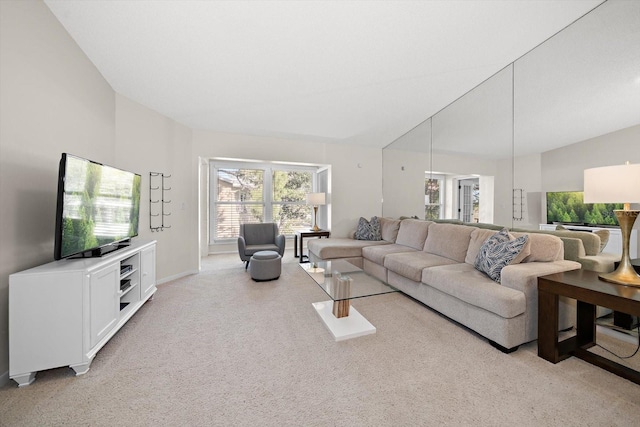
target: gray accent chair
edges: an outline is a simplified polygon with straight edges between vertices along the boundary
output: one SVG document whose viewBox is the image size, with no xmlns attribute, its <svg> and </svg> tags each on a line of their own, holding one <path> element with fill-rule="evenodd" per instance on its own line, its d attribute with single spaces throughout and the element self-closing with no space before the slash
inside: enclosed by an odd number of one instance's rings
<svg viewBox="0 0 640 427">
<path fill-rule="evenodd" d="M 285 236 L 279 233 L 277 224 L 273 223 L 258 223 L 256 224 L 240 224 L 238 243 L 238 250 L 240 258 L 245 264 L 245 270 L 249 265 L 250 259 L 253 254 L 260 251 L 276 251 L 282 257 L 285 249 Z"/>
</svg>

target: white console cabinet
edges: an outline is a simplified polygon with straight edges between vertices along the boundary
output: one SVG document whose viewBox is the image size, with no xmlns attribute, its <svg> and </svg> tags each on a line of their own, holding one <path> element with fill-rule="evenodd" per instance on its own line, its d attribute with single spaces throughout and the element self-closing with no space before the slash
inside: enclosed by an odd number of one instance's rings
<svg viewBox="0 0 640 427">
<path fill-rule="evenodd" d="M 95 355 L 156 291 L 155 259 L 155 241 L 134 241 L 130 246 L 116 251 L 99 258 L 60 260 L 10 275 L 9 284 L 9 376 L 21 386 L 30 385 L 38 371 L 69 365 L 79 376 L 87 372 Z"/>
</svg>

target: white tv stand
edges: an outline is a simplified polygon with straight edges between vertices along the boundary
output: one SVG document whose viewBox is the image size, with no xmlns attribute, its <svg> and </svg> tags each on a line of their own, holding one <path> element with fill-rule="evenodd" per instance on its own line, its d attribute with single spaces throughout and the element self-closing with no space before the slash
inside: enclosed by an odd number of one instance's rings
<svg viewBox="0 0 640 427">
<path fill-rule="evenodd" d="M 563 225 L 563 227 L 569 230 L 586 231 L 591 232 L 602 229 L 609 230 L 609 240 L 602 252 L 620 255 L 622 254 L 622 236 L 619 228 L 609 228 L 593 226 L 567 225 Z M 638 250 L 638 246 L 637 229 L 632 229 L 629 245 L 629 254 L 631 259 L 637 258 Z M 540 224 L 540 230 L 556 230 L 556 224 Z"/>
<path fill-rule="evenodd" d="M 156 241 L 134 241 L 130 246 L 110 253 L 102 257 L 56 261 L 9 276 L 9 376 L 21 387 L 33 383 L 37 371 L 65 366 L 69 366 L 79 375 L 87 373 L 96 354 L 156 291 Z"/>
</svg>

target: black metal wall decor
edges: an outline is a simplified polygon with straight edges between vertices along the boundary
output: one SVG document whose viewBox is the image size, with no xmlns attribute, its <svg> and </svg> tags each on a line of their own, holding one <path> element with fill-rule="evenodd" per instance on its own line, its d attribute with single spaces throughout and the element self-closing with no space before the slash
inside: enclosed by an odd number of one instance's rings
<svg viewBox="0 0 640 427">
<path fill-rule="evenodd" d="M 520 221 L 524 220 L 525 202 L 525 193 L 523 189 L 513 189 L 513 194 L 512 198 L 513 202 L 513 221 Z"/>
<path fill-rule="evenodd" d="M 167 185 L 167 180 L 172 176 L 159 172 L 149 172 L 150 180 L 150 201 L 149 199 L 150 228 L 152 232 L 157 231 L 161 231 L 172 227 L 166 224 L 164 219 L 172 214 L 168 210 L 168 206 L 172 201 L 167 199 L 167 194 L 171 189 L 171 187 Z"/>
</svg>

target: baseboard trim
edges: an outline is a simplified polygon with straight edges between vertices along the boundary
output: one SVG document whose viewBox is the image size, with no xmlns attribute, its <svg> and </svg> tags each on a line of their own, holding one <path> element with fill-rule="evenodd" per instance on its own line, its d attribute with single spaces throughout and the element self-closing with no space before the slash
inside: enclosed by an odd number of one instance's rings
<svg viewBox="0 0 640 427">
<path fill-rule="evenodd" d="M 172 276 L 166 277 L 162 279 L 157 281 L 157 285 L 159 285 L 175 280 L 191 275 L 197 274 L 200 272 L 197 270 L 190 270 Z"/>
<path fill-rule="evenodd" d="M 7 371 L 0 375 L 0 387 L 2 387 L 8 384 L 10 380 L 9 377 L 9 371 Z"/>
</svg>

